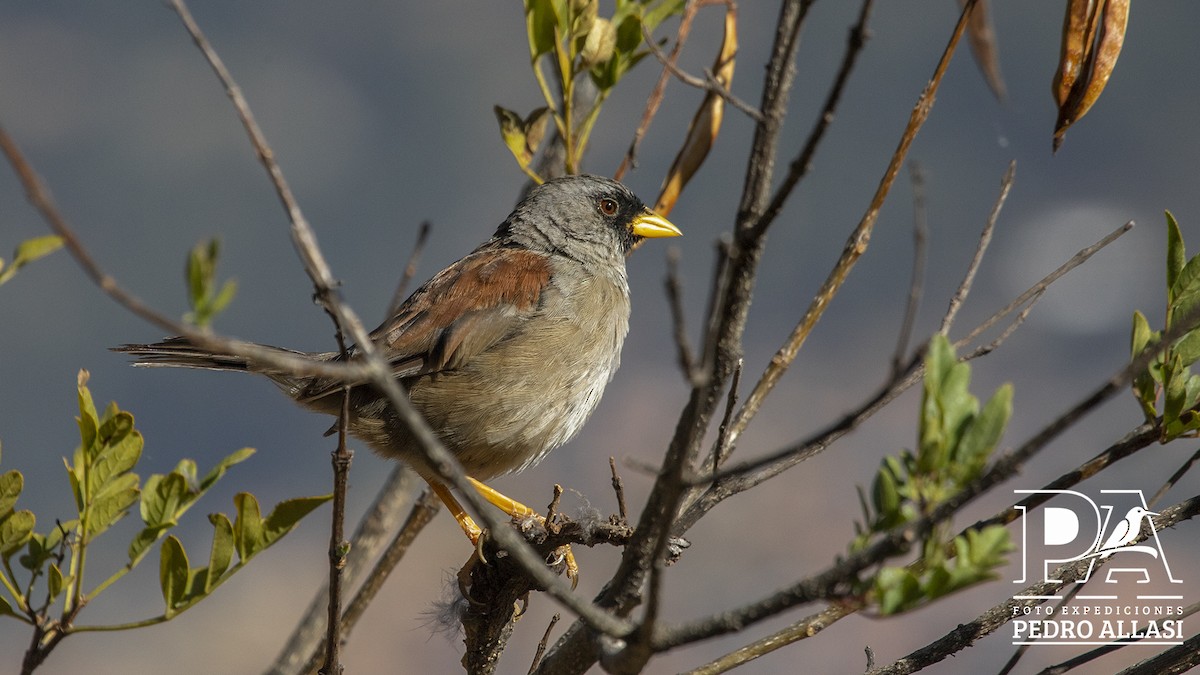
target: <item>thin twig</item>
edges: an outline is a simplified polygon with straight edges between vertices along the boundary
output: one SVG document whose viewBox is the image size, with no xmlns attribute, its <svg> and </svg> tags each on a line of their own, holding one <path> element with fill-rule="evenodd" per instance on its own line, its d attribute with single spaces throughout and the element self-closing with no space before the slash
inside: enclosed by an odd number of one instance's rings
<svg viewBox="0 0 1200 675">
<path fill-rule="evenodd" d="M 99 289 L 131 313 L 169 334 L 183 336 L 198 347 L 211 351 L 240 357 L 273 371 L 294 373 L 300 376 L 318 376 L 346 382 L 363 381 L 369 371 L 364 365 L 321 362 L 299 355 L 217 335 L 171 319 L 151 308 L 122 286 L 97 263 L 74 230 L 62 215 L 45 185 L 12 138 L 0 126 L 0 147 L 22 184 L 28 200 L 39 212 L 50 229 L 63 239 L 65 247 L 79 266 Z"/>
<path fill-rule="evenodd" d="M 840 619 L 855 612 L 861 607 L 861 603 L 843 602 L 830 605 L 819 613 L 810 615 L 782 629 L 726 654 L 698 668 L 687 672 L 686 675 L 715 675 L 731 670 L 797 641 L 813 637 Z M 868 648 L 868 668 L 873 667 L 873 657 Z"/>
<path fill-rule="evenodd" d="M 985 331 L 1042 292 L 1048 286 L 1068 272 L 1086 261 L 1096 253 L 1132 229 L 1135 225 L 1134 221 L 1129 221 L 1096 243 L 1079 251 L 1069 260 L 1019 296 L 998 312 L 983 322 L 963 338 L 954 343 L 956 348 L 969 343 Z"/>
<path fill-rule="evenodd" d="M 1063 608 L 1077 596 L 1085 587 L 1087 583 L 1093 577 L 1089 576 L 1088 580 L 1081 580 L 1074 584 L 1068 592 L 1064 594 L 1061 598 L 1055 605 L 1053 609 L 1053 614 L 1060 614 Z M 1031 645 L 1027 643 L 1018 646 L 1018 648 L 1000 670 L 997 675 L 1008 675 L 1016 666 L 1028 650 Z"/>
<path fill-rule="evenodd" d="M 1183 644 L 1174 646 L 1160 653 L 1150 657 L 1120 672 L 1116 675 L 1174 675 L 1187 672 L 1200 665 L 1200 633 L 1186 640 Z"/>
<path fill-rule="evenodd" d="M 874 395 L 862 405 L 829 427 L 803 441 L 783 447 L 765 456 L 724 469 L 717 479 L 727 489 L 735 487 L 729 480 L 740 476 L 746 479 L 729 495 L 745 490 L 822 451 L 915 383 L 924 370 L 918 359 L 912 359 L 911 372 L 904 372 L 902 377 L 893 377 Z M 975 358 L 994 349 L 1008 335 L 1020 325 L 1022 319 L 1051 284 L 1129 231 L 1133 226 L 1132 220 L 1076 254 L 977 327 L 966 337 L 954 343 L 955 349 L 961 349 L 987 329 L 1022 305 L 1026 305 L 1019 316 L 998 339 L 964 358 Z M 709 484 L 712 476 L 697 479 L 697 484 Z"/>
<path fill-rule="evenodd" d="M 1057 664 L 1048 667 L 1039 672 L 1038 675 L 1060 675 L 1083 665 L 1095 659 L 1120 649 L 1129 644 L 1133 644 L 1146 636 L 1146 632 L 1142 631 L 1133 636 L 1135 639 L 1114 644 L 1105 645 L 1089 651 Z M 1156 617 L 1153 621 L 1161 621 L 1167 619 L 1177 619 L 1181 620 L 1200 611 L 1200 603 L 1195 603 L 1185 608 L 1180 613 Z M 1155 670 L 1147 671 L 1157 675 L 1163 672 L 1185 672 L 1183 671 L 1166 671 Z"/>
<path fill-rule="evenodd" d="M 947 334 L 961 306 L 966 299 L 971 289 L 973 281 L 991 240 L 997 220 L 1012 186 L 1015 175 L 1016 163 L 1014 159 L 1009 164 L 1008 168 L 1001 182 L 1001 190 L 995 202 L 980 236 L 980 240 L 973 258 L 960 285 L 952 297 L 947 311 L 942 321 L 939 331 L 943 336 Z"/>
<path fill-rule="evenodd" d="M 1153 496 L 1148 503 L 1148 507 L 1153 509 L 1156 503 L 1162 499 L 1166 494 L 1200 459 L 1200 450 L 1197 450 L 1184 462 L 1160 488 Z"/>
<path fill-rule="evenodd" d="M 347 584 L 355 583 L 363 571 L 388 543 L 392 532 L 400 529 L 404 507 L 409 505 L 422 482 L 406 464 L 397 463 L 350 538 L 353 543 L 343 571 L 343 581 Z M 303 616 L 298 620 L 291 636 L 266 675 L 290 675 L 297 672 L 314 672 L 319 664 L 315 662 L 306 670 L 301 667 L 304 661 L 322 656 L 325 637 L 321 628 L 327 609 L 328 589 L 323 586 L 315 594 Z M 363 585 L 374 583 L 369 575 Z M 380 569 L 377 565 L 373 574 Z"/>
<path fill-rule="evenodd" d="M 730 442 L 728 432 L 732 416 L 738 400 L 738 391 L 743 371 L 743 362 L 740 358 L 735 365 L 726 400 L 725 412 L 718 429 L 718 436 L 713 448 L 711 462 L 712 473 L 715 477 L 720 466 L 728 456 L 730 448 Z"/>
<path fill-rule="evenodd" d="M 912 339 L 915 322 L 923 293 L 926 255 L 929 229 L 927 215 L 924 171 L 916 160 L 908 162 L 913 195 L 913 261 L 908 296 L 896 346 L 892 359 L 892 377 L 902 369 Z"/>
<path fill-rule="evenodd" d="M 609 460 L 611 475 L 611 483 L 616 497 L 618 508 L 618 514 L 621 522 L 624 523 L 628 522 L 627 517 L 627 510 L 623 482 L 618 473 L 615 464 L 615 458 L 610 455 Z"/>
<path fill-rule="evenodd" d="M 674 246 L 670 246 L 666 252 L 667 274 L 665 282 L 665 286 L 672 319 L 673 335 L 676 346 L 678 363 L 686 380 L 690 384 L 694 376 L 695 366 L 694 352 L 687 335 L 682 296 L 682 284 L 679 274 L 679 266 L 680 250 Z"/>
<path fill-rule="evenodd" d="M 416 273 L 418 264 L 427 242 L 432 224 L 428 221 L 423 221 L 420 225 L 416 241 L 411 251 L 403 273 L 392 296 L 387 315 L 389 318 L 395 315 L 407 297 L 407 288 Z"/>
<path fill-rule="evenodd" d="M 558 518 L 561 498 L 563 494 L 563 490 L 562 486 L 554 483 L 552 491 L 552 501 L 548 504 L 547 513 L 545 517 L 544 526 L 550 534 L 556 534 L 560 531 L 556 522 Z"/>
<path fill-rule="evenodd" d="M 867 210 L 848 238 L 841 255 L 800 321 L 772 359 L 736 416 L 731 432 L 731 442 L 735 442 L 759 410 L 765 399 L 791 365 L 802 346 L 857 262 L 866 251 L 879 213 L 902 166 L 913 141 L 931 112 L 938 89 L 965 28 L 968 14 L 975 3 L 971 0 L 958 22 L 929 82 L 914 107 L 896 150 L 893 154 Z"/>
<path fill-rule="evenodd" d="M 744 113 L 755 121 L 762 121 L 763 113 L 758 109 L 735 96 L 715 77 L 712 70 L 705 68 L 705 78 L 693 76 L 681 70 L 670 56 L 664 54 L 654 41 L 644 24 L 642 27 L 644 42 L 652 55 L 663 65 L 664 69 L 684 84 L 706 91 L 711 91 L 731 105 Z"/>
<path fill-rule="evenodd" d="M 426 490 L 413 505 L 405 521 L 391 540 L 339 619 L 342 629 L 340 640 L 344 643 L 392 572 L 402 559 L 417 536 L 436 514 L 440 506 L 439 501 L 430 490 Z M 299 670 L 290 672 L 310 673 L 317 669 L 327 644 L 323 641 L 311 651 L 307 663 Z"/>
<path fill-rule="evenodd" d="M 788 172 L 764 211 L 753 223 L 752 228 L 760 233 L 766 230 L 778 215 L 799 182 L 808 172 L 824 134 L 832 123 L 846 85 L 870 34 L 867 25 L 875 0 L 864 0 L 855 25 L 849 30 L 846 47 L 838 72 L 826 97 L 822 112 L 814 124 L 802 149 L 789 165 Z"/>
<path fill-rule="evenodd" d="M 347 446 L 348 426 L 350 411 L 351 388 L 347 386 L 343 388 L 341 412 L 338 421 L 338 448 L 331 454 L 334 488 L 333 511 L 331 519 L 330 545 L 328 551 L 329 563 L 327 629 L 325 641 L 325 658 L 319 671 L 320 675 L 341 675 L 344 669 L 340 661 L 343 572 L 351 546 L 344 538 L 345 505 L 349 470 L 352 462 L 353 454 Z M 344 354 L 344 343 L 341 348 Z"/>
<path fill-rule="evenodd" d="M 1028 303 L 1013 319 L 997 337 L 986 345 L 980 345 L 967 355 L 963 356 L 963 360 L 972 360 L 991 353 L 1000 346 L 1023 324 L 1038 302 L 1044 296 L 1044 290 L 1033 295 Z"/>
<path fill-rule="evenodd" d="M 535 672 L 542 659 L 549 641 L 549 638 L 554 628 L 562 616 L 556 612 L 552 617 L 541 639 L 538 644 L 530 667 L 528 673 Z"/>
<path fill-rule="evenodd" d="M 365 331 L 352 313 L 340 303 L 336 291 L 337 283 L 317 243 L 316 236 L 300 208 L 286 179 L 240 88 L 195 21 L 183 0 L 171 0 L 171 4 L 194 42 L 222 84 L 288 216 L 293 244 L 316 291 L 317 299 L 334 324 L 335 336 L 341 356 L 346 360 L 347 350 L 344 334 L 347 329 L 353 331 L 356 341 L 365 342 Z M 341 569 L 344 564 L 346 544 L 343 540 L 345 494 L 351 455 L 345 444 L 349 413 L 350 389 L 348 385 L 343 392 L 344 403 L 339 421 L 339 444 L 333 460 L 334 478 L 334 511 L 331 525 L 329 611 L 326 660 L 321 669 L 322 675 L 340 675 L 342 667 L 338 659 L 340 641 L 338 637 L 341 609 Z"/>
<path fill-rule="evenodd" d="M 670 71 L 664 66 L 648 99 L 640 121 L 629 147 L 616 171 L 613 175 L 614 180 L 621 181 L 627 171 L 637 166 L 637 156 L 641 142 L 658 110 L 664 97 L 665 89 L 670 77 Z M 682 14 L 680 24 L 676 32 L 675 44 L 667 58 L 671 64 L 676 63 L 682 48 L 688 37 L 695 14 L 701 2 L 697 0 L 689 0 Z"/>
</svg>

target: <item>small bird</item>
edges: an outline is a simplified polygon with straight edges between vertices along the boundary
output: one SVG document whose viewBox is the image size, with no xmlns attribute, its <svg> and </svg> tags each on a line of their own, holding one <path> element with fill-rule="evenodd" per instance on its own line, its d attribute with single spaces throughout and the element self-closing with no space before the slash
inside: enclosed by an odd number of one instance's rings
<svg viewBox="0 0 1200 675">
<path fill-rule="evenodd" d="M 1130 508 L 1123 520 L 1117 523 L 1109 537 L 1100 548 L 1099 552 L 1107 552 L 1102 558 L 1116 551 L 1111 549 L 1120 549 L 1130 544 L 1140 533 L 1142 520 L 1147 516 L 1157 516 L 1159 513 L 1149 512 L 1138 505 Z"/>
<path fill-rule="evenodd" d="M 479 482 L 531 466 L 579 433 L 618 367 L 631 309 L 625 259 L 645 238 L 681 236 L 678 227 L 649 209 L 624 185 L 602 177 L 581 175 L 556 179 L 534 187 L 487 241 L 425 282 L 369 338 L 392 367 L 412 401 L 485 498 L 515 517 L 538 516 L 534 511 Z M 286 373 L 242 357 L 210 353 L 193 346 L 184 338 L 171 338 L 156 344 L 128 344 L 114 349 L 138 357 L 138 365 L 246 371 L 265 375 L 293 400 L 314 411 L 337 416 L 342 409 L 342 384 L 330 379 Z M 482 532 L 420 455 L 412 436 L 382 394 L 368 385 L 351 389 L 349 431 L 381 455 L 404 461 L 416 470 L 430 485 L 475 544 Z M 302 353 L 279 349 L 324 363 L 344 360 L 337 352 Z M 578 569 L 567 548 L 568 574 L 574 579 Z M 350 348 L 348 359 L 358 358 L 358 349 Z"/>
</svg>

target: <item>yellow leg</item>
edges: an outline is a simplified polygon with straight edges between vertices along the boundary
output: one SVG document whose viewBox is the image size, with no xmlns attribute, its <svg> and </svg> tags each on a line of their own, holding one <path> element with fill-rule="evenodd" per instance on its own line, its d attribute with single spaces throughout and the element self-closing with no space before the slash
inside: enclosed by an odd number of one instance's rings
<svg viewBox="0 0 1200 675">
<path fill-rule="evenodd" d="M 468 477 L 467 479 L 481 496 L 510 516 L 516 518 L 534 518 L 544 525 L 546 518 L 529 507 L 506 496 L 476 479 Z M 434 481 L 428 481 L 432 489 L 454 517 L 473 544 L 478 545 L 482 530 L 474 521 L 444 484 Z M 574 588 L 578 582 L 579 568 L 570 546 L 560 547 L 566 563 L 566 573 Z"/>
</svg>

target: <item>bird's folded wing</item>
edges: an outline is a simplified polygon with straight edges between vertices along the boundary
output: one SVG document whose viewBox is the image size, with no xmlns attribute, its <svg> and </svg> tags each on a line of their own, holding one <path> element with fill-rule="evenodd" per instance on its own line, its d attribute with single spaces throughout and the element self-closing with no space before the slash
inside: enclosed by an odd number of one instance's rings
<svg viewBox="0 0 1200 675">
<path fill-rule="evenodd" d="M 396 377 L 407 378 L 456 369 L 502 340 L 537 310 L 552 273 L 550 260 L 543 254 L 514 248 L 483 247 L 441 271 L 411 295 L 393 317 L 372 332 L 369 337 L 391 364 Z M 314 399 L 329 394 L 331 390 L 307 392 L 305 399 Z"/>
</svg>

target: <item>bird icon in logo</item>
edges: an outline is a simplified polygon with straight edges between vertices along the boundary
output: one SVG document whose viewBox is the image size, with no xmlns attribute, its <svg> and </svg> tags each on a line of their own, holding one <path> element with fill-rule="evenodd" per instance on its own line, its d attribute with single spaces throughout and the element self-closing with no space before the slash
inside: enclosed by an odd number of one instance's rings
<svg viewBox="0 0 1200 675">
<path fill-rule="evenodd" d="M 1140 506 L 1134 506 L 1128 510 L 1123 520 L 1117 523 L 1109 537 L 1097 551 L 1102 557 L 1106 557 L 1131 544 L 1140 533 L 1142 520 L 1147 516 L 1156 516 L 1160 514 L 1148 511 Z"/>
</svg>

